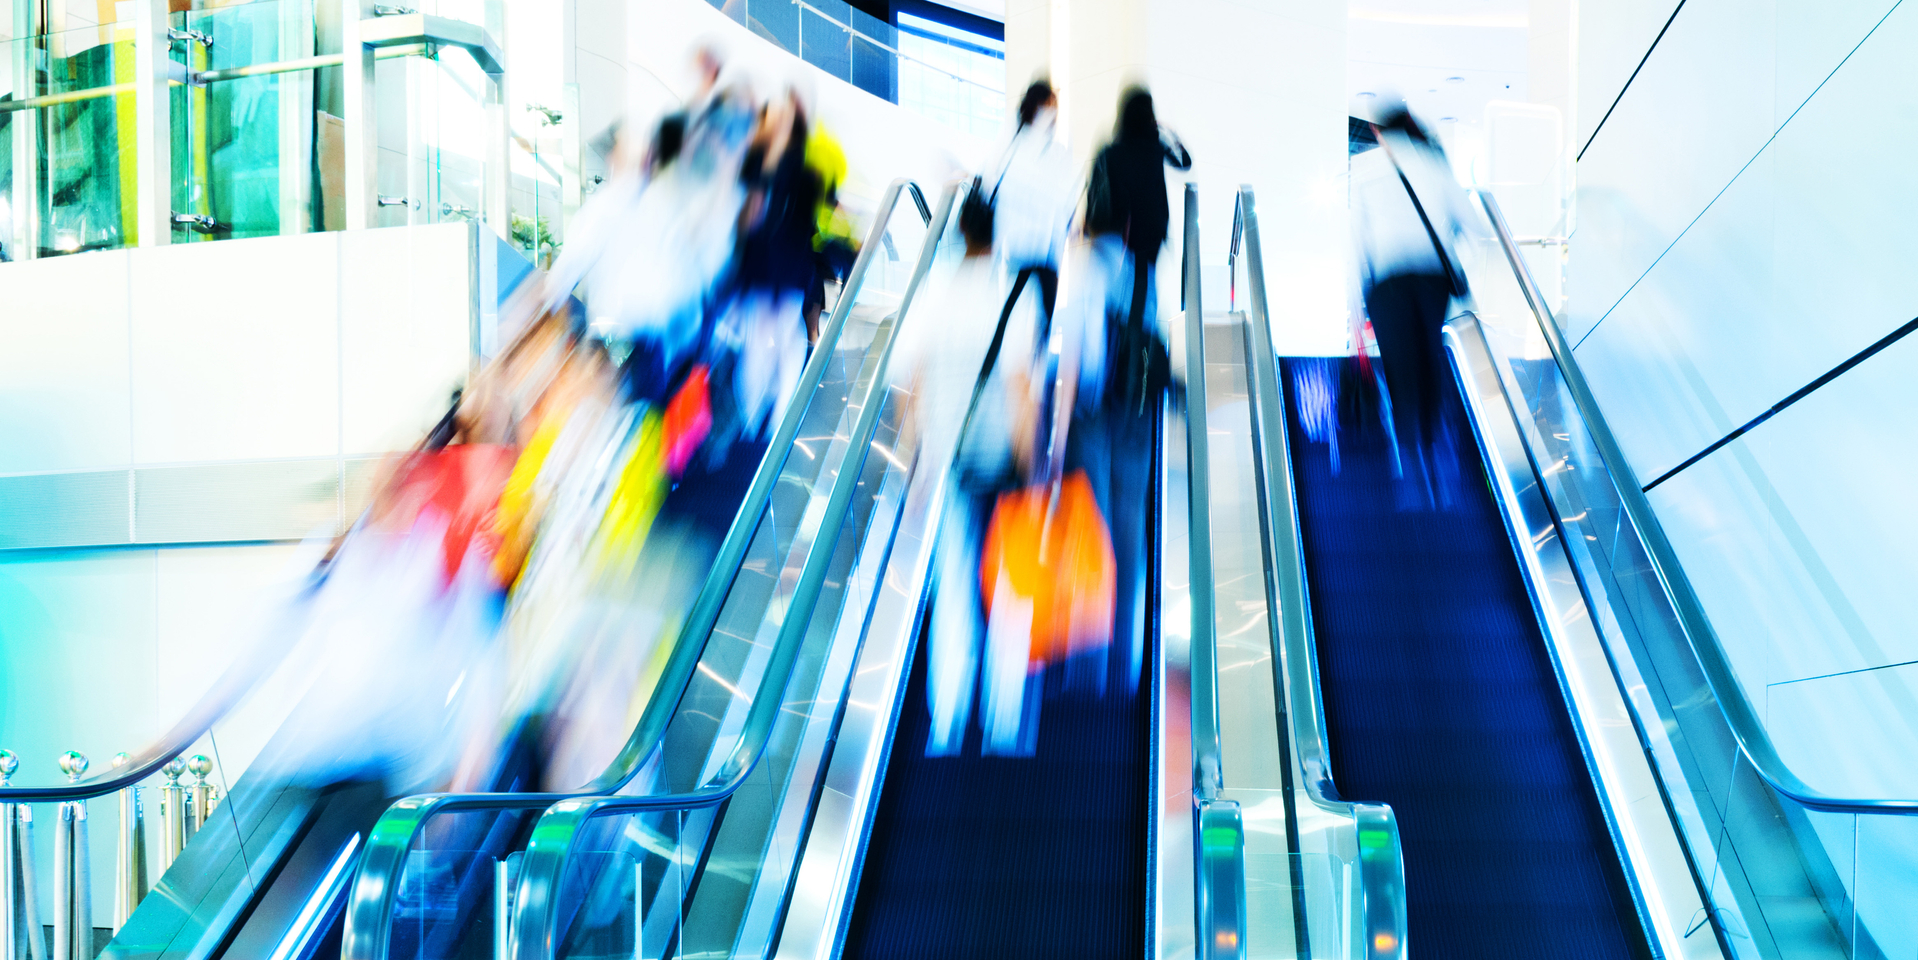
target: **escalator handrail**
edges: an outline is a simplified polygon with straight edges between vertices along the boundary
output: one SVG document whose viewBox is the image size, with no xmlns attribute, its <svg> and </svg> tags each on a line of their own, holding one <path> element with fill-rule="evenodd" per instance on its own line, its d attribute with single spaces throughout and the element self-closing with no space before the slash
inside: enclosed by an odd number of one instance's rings
<svg viewBox="0 0 1918 960">
<path fill-rule="evenodd" d="M 1254 456 L 1268 552 L 1266 583 L 1268 608 L 1278 613 L 1268 617 L 1276 678 L 1288 705 L 1291 740 L 1303 773 L 1301 788 L 1315 805 L 1353 818 L 1358 842 L 1359 913 L 1364 924 L 1364 956 L 1378 960 L 1404 957 L 1407 927 L 1403 860 L 1395 814 L 1388 804 L 1343 801 L 1335 787 L 1327 742 L 1315 642 L 1283 392 L 1279 378 L 1263 272 L 1263 258 L 1253 190 L 1241 185 L 1235 204 L 1234 258 L 1243 245 L 1249 289 L 1249 320 L 1254 348 L 1248 357 L 1248 400 L 1253 419 Z"/>
<path fill-rule="evenodd" d="M 724 803 L 746 782 L 764 755 L 784 703 L 781 695 L 809 631 L 814 610 L 839 547 L 837 533 L 848 517 L 884 406 L 889 362 L 898 340 L 897 325 L 904 323 L 913 299 L 930 269 L 961 183 L 948 183 L 930 220 L 927 238 L 896 315 L 894 334 L 882 349 L 866 391 L 858 403 L 859 416 L 849 436 L 846 456 L 831 486 L 818 535 L 810 545 L 770 655 L 735 746 L 712 780 L 693 791 L 649 796 L 601 796 L 568 798 L 552 805 L 537 821 L 524 855 L 514 909 L 514 958 L 555 957 L 558 948 L 559 894 L 574 842 L 590 819 L 601 816 L 710 808 Z"/>
<path fill-rule="evenodd" d="M 1246 954 L 1246 883 L 1242 823 L 1236 802 L 1220 799 L 1224 773 L 1218 696 L 1216 598 L 1210 526 L 1210 458 L 1197 190 L 1195 183 L 1186 183 L 1181 256 L 1181 301 L 1185 313 L 1187 533 L 1190 636 L 1188 649 L 1191 768 L 1197 858 L 1194 911 L 1198 927 L 1197 956 L 1206 960 L 1242 960 Z M 1214 842 L 1208 824 L 1221 812 L 1226 823 L 1237 826 L 1222 831 L 1231 842 Z"/>
<path fill-rule="evenodd" d="M 292 631 L 274 631 L 245 651 L 242 656 L 230 665 L 190 710 L 165 733 L 129 757 L 127 761 L 92 778 L 65 785 L 48 787 L 0 786 L 0 804 L 54 801 L 76 801 L 112 794 L 143 781 L 186 752 L 283 661 L 295 638 Z"/>
<path fill-rule="evenodd" d="M 680 637 L 630 738 L 600 777 L 574 792 L 426 794 L 402 799 L 384 813 L 369 835 L 347 911 L 342 960 L 372 960 L 385 957 L 393 903 L 409 850 L 428 822 L 439 814 L 496 810 L 535 810 L 577 797 L 603 795 L 619 789 L 637 775 L 656 748 L 686 693 L 788 457 L 858 295 L 897 201 L 911 183 L 901 178 L 889 184 L 838 301 L 795 387 L 794 398 L 784 415 L 680 633 Z M 926 246 L 936 246 L 937 234 L 928 231 Z M 918 276 L 907 288 L 908 301 Z"/>
<path fill-rule="evenodd" d="M 1918 815 L 1918 799 L 1836 797 L 1812 788 L 1784 762 L 1735 674 L 1726 651 L 1654 511 L 1632 471 L 1547 303 L 1524 261 L 1495 197 L 1488 190 L 1475 190 L 1537 324 L 1550 349 L 1564 383 L 1608 473 L 1628 517 L 1644 545 L 1660 583 L 1735 740 L 1756 771 L 1774 789 L 1804 807 L 1825 812 L 1886 815 Z"/>
</svg>

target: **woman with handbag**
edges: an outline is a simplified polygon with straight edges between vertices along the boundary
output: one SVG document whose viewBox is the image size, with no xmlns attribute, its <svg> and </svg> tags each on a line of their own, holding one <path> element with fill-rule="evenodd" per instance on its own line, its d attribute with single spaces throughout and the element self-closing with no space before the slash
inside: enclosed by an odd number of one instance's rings
<svg viewBox="0 0 1918 960">
<path fill-rule="evenodd" d="M 1156 261 L 1168 235 L 1170 213 L 1164 169 L 1190 170 L 1192 159 L 1178 138 L 1158 125 L 1151 95 L 1142 87 L 1129 87 L 1121 96 L 1114 138 L 1096 157 L 1088 184 L 1085 225 L 1094 272 L 1103 278 L 1104 361 L 1092 356 L 1099 338 L 1089 338 L 1081 368 L 1076 418 L 1067 452 L 1068 468 L 1084 469 L 1109 524 L 1117 568 L 1113 639 L 1129 644 L 1130 658 L 1120 661 L 1126 692 L 1136 691 L 1143 665 L 1143 580 L 1150 477 L 1150 449 L 1159 399 L 1169 381 L 1169 363 L 1156 312 Z M 1103 691 L 1108 672 L 1094 669 L 1093 684 Z M 1098 290 L 1102 279 L 1094 277 L 1090 285 Z"/>
</svg>

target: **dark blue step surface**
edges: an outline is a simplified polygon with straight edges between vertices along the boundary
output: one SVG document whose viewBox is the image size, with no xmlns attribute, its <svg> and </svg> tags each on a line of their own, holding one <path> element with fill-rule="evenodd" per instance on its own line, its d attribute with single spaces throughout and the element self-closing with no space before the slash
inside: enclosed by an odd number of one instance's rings
<svg viewBox="0 0 1918 960">
<path fill-rule="evenodd" d="M 1135 960 L 1146 955 L 1150 843 L 1152 684 L 1147 676 L 1128 683 L 1131 641 L 1117 637 L 1110 649 L 1103 695 L 1090 688 L 1088 663 L 1053 665 L 1044 673 L 1035 755 L 1023 758 L 981 757 L 977 703 L 960 755 L 928 758 L 927 637 L 921 628 L 865 853 L 843 952 L 845 960 L 930 960 L 937 958 L 1097 958 Z M 1156 537 L 1149 519 L 1145 539 L 1144 664 L 1155 663 L 1157 610 Z"/>
<path fill-rule="evenodd" d="M 1414 957 L 1471 960 L 1648 957 L 1649 950 L 1508 535 L 1485 480 L 1474 439 L 1449 373 L 1445 379 L 1443 424 L 1458 454 L 1436 454 L 1440 507 L 1417 485 L 1394 479 L 1389 439 L 1377 420 L 1375 393 L 1346 388 L 1372 402 L 1347 406 L 1337 430 L 1337 473 L 1329 444 L 1310 440 L 1299 418 L 1300 399 L 1338 397 L 1337 376 L 1365 380 L 1336 360 L 1287 358 L 1283 365 L 1296 488 L 1334 779 L 1344 799 L 1387 803 L 1396 811 L 1403 846 L 1408 904 L 1407 946 Z M 1300 391 L 1300 376 L 1330 388 Z"/>
</svg>

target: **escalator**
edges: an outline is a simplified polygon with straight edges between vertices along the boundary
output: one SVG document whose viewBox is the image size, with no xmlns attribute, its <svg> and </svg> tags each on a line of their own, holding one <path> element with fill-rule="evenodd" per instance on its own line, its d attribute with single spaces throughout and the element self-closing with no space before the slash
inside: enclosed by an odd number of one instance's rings
<svg viewBox="0 0 1918 960">
<path fill-rule="evenodd" d="M 1418 483 L 1413 465 L 1396 477 L 1391 439 L 1375 417 L 1331 415 L 1339 376 L 1362 380 L 1347 396 L 1373 388 L 1356 366 L 1318 358 L 1285 358 L 1281 365 L 1324 712 L 1335 780 L 1344 795 L 1390 804 L 1401 827 L 1409 930 L 1421 956 L 1642 958 L 1651 955 L 1517 558 L 1482 468 L 1475 432 L 1453 383 L 1443 388 L 1443 431 L 1458 442 L 1456 458 L 1436 451 L 1437 503 Z M 1302 411 L 1338 422 L 1317 442 L 1307 432 Z"/>
<path fill-rule="evenodd" d="M 726 534 L 692 612 L 626 745 L 585 792 L 611 793 L 628 783 L 670 777 L 653 759 L 666 733 L 657 721 L 687 699 L 699 703 L 702 688 L 690 677 L 695 663 L 725 686 L 725 657 L 700 657 L 714 630 L 733 626 L 721 616 L 759 615 L 778 601 L 775 579 L 781 551 L 804 545 L 809 484 L 831 476 L 810 440 L 860 403 L 854 383 L 870 363 L 907 271 L 897 252 L 917 246 L 930 215 L 916 186 L 897 180 L 885 192 L 873 226 L 789 406 L 764 454 L 731 456 L 728 476 L 702 475 L 667 495 L 664 514 Z M 269 958 L 283 960 L 351 955 L 349 913 L 353 888 L 399 814 L 425 823 L 438 808 L 397 801 L 378 779 L 307 786 L 261 762 L 238 780 L 119 930 L 102 955 L 117 958 Z M 537 813 L 570 794 L 539 793 L 526 772 L 536 768 L 507 755 L 492 793 L 469 796 L 469 815 L 453 812 L 432 822 L 431 843 L 450 854 L 433 858 L 424 875 L 407 877 L 387 918 L 392 942 L 381 947 L 394 956 L 468 956 L 494 949 L 501 926 L 491 908 L 498 865 L 522 845 Z M 253 685 L 279 668 L 252 662 L 237 666 L 177 728 L 122 770 L 65 788 L 3 788 L 6 800 L 63 800 L 102 795 L 134 784 L 194 743 Z M 249 660 L 262 661 L 280 646 L 265 643 Z M 699 629 L 702 609 L 716 622 Z M 260 756 L 274 757 L 277 744 L 269 742 Z M 283 728 L 275 740 L 303 735 Z"/>
</svg>

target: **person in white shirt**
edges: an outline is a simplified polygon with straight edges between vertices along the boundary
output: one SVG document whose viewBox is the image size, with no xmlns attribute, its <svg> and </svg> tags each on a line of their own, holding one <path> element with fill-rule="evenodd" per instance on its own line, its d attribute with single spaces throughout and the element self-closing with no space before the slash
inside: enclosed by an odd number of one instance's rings
<svg viewBox="0 0 1918 960">
<path fill-rule="evenodd" d="M 1038 281 L 1043 303 L 1039 342 L 1043 346 L 1056 306 L 1060 266 L 1068 230 L 1077 202 L 1076 173 L 1068 147 L 1056 141 L 1057 97 L 1047 79 L 1036 79 L 1023 94 L 1018 113 L 1018 126 L 1006 148 L 993 193 L 993 247 L 1014 277 L 1006 308 L 1010 310 L 1030 280 Z"/>
<path fill-rule="evenodd" d="M 1446 374 L 1442 332 L 1452 296 L 1464 293 L 1463 275 L 1450 248 L 1468 218 L 1465 200 L 1440 146 L 1402 107 L 1390 111 L 1377 127 L 1381 149 L 1358 155 L 1353 161 L 1354 228 L 1365 307 L 1379 346 L 1401 463 L 1418 464 L 1423 483 L 1436 480 L 1425 467 L 1439 440 L 1441 389 Z"/>
</svg>

